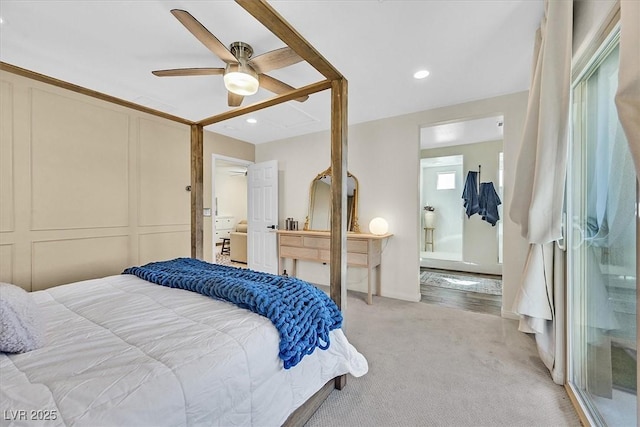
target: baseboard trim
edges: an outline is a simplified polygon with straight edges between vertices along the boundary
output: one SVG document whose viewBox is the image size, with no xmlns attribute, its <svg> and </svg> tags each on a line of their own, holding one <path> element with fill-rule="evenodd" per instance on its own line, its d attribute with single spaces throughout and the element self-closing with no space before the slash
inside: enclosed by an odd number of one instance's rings
<svg viewBox="0 0 640 427">
<path fill-rule="evenodd" d="M 420 292 L 416 293 L 418 294 L 410 295 L 402 293 L 384 292 L 382 296 L 383 297 L 395 299 L 412 302 L 420 302 L 421 300 L 421 296 Z"/>
</svg>

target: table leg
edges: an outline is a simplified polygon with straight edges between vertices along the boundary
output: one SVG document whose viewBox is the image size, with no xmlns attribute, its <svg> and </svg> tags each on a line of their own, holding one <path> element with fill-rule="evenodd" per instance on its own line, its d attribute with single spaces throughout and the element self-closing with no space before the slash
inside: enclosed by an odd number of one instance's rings
<svg viewBox="0 0 640 427">
<path fill-rule="evenodd" d="M 372 305 L 372 269 L 369 265 L 368 270 L 368 287 L 367 304 Z"/>
</svg>

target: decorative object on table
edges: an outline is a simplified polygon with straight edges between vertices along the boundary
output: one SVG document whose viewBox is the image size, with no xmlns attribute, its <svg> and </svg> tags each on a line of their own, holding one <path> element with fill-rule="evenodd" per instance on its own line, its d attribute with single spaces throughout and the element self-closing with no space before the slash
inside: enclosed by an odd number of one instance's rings
<svg viewBox="0 0 640 427">
<path fill-rule="evenodd" d="M 423 207 L 424 212 L 425 228 L 427 228 L 431 229 L 435 228 L 436 218 L 435 207 L 434 207 L 430 205 L 427 205 Z"/>
<path fill-rule="evenodd" d="M 369 226 L 370 233 L 376 235 L 383 235 L 387 233 L 389 228 L 387 221 L 384 218 L 378 217 L 371 219 Z"/>
<path fill-rule="evenodd" d="M 297 221 L 292 218 L 286 218 L 285 223 L 285 229 L 288 230 L 292 230 L 297 231 L 298 229 L 298 221 Z"/>
</svg>

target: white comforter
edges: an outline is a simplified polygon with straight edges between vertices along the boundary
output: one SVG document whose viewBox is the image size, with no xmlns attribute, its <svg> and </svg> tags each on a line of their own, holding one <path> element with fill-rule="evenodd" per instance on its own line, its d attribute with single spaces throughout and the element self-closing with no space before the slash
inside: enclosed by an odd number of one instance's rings
<svg viewBox="0 0 640 427">
<path fill-rule="evenodd" d="M 0 422 L 4 425 L 162 426 L 207 425 L 233 426 L 248 425 L 271 426 L 281 425 L 292 412 L 333 377 L 348 373 L 359 377 L 368 371 L 367 361 L 348 342 L 341 330 L 331 331 L 331 347 L 325 351 L 317 349 L 292 369 L 284 370 L 278 356 L 279 336 L 269 319 L 227 303 L 187 291 L 172 289 L 150 283 L 131 275 L 119 275 L 96 280 L 81 282 L 32 293 L 46 315 L 48 344 L 43 348 L 23 354 L 11 355 L 0 354 Z"/>
</svg>

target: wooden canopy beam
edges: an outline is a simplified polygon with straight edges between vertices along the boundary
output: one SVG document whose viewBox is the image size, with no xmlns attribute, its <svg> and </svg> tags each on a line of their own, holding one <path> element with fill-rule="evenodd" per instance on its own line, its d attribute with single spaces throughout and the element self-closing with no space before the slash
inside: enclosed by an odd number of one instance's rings
<svg viewBox="0 0 640 427">
<path fill-rule="evenodd" d="M 197 124 L 202 126 L 206 126 L 240 116 L 256 111 L 283 103 L 297 98 L 315 93 L 331 88 L 331 81 L 326 80 L 308 85 L 303 87 L 269 99 L 251 104 L 244 107 L 239 107 L 211 117 L 200 120 Z"/>
<path fill-rule="evenodd" d="M 236 0 L 236 2 L 293 50 L 301 57 L 325 77 L 330 80 L 340 79 L 344 76 L 335 68 L 307 41 L 270 5 L 264 0 Z"/>
<path fill-rule="evenodd" d="M 149 108 L 109 95 L 51 77 L 32 71 L 10 64 L 4 62 L 0 62 L 0 70 L 5 71 L 31 79 L 38 81 L 101 100 L 135 110 L 139 111 L 176 122 L 190 125 L 195 123 L 189 120 L 153 109 Z"/>
</svg>

